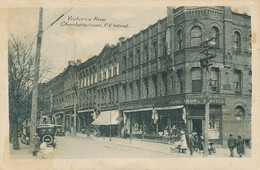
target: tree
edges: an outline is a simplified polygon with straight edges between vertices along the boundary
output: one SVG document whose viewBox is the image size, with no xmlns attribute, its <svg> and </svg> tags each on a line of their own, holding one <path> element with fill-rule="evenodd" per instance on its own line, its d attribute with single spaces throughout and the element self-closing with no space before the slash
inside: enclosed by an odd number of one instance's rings
<svg viewBox="0 0 260 170">
<path fill-rule="evenodd" d="M 8 43 L 8 69 L 9 103 L 9 122 L 10 126 L 9 137 L 11 143 L 13 140 L 13 149 L 20 149 L 18 138 L 18 130 L 23 121 L 30 117 L 31 108 L 32 86 L 34 69 L 34 65 L 35 57 L 31 55 L 33 42 L 29 47 L 23 42 L 16 38 L 11 34 Z M 52 68 L 49 61 L 43 61 L 41 66 L 40 73 L 41 78 L 40 81 L 47 80 L 44 76 L 48 72 L 50 72 Z"/>
</svg>

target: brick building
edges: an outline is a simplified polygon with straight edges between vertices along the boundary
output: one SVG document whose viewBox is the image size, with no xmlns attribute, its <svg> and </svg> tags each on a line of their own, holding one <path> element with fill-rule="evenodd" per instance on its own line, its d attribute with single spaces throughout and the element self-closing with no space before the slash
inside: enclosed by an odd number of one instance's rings
<svg viewBox="0 0 260 170">
<path fill-rule="evenodd" d="M 75 63 L 54 79 L 50 81 L 52 94 L 50 98 L 53 102 L 51 115 L 59 115 L 65 127 L 70 127 L 72 123 L 73 103 L 76 98 L 77 106 L 77 131 L 92 123 L 98 125 L 114 125 L 114 130 L 120 130 L 122 126 L 126 127 L 129 133 L 136 137 L 162 139 L 167 136 L 172 136 L 174 128 L 195 131 L 200 135 L 204 129 L 205 105 L 207 97 L 206 92 L 208 83 L 210 87 L 210 114 L 209 139 L 217 141 L 221 143 L 227 139 L 229 134 L 240 135 L 251 140 L 251 99 L 252 87 L 251 78 L 252 74 L 251 67 L 251 17 L 246 14 L 241 14 L 233 12 L 230 7 L 181 7 L 177 8 L 167 7 L 167 17 L 160 20 L 154 24 L 126 39 L 120 37 L 117 45 L 106 45 L 100 54 L 89 59 L 82 63 Z M 200 59 L 205 58 L 201 43 L 213 38 L 210 52 L 217 55 L 211 60 L 210 73 L 210 79 L 207 79 L 205 70 L 201 68 Z M 71 90 L 77 80 L 78 90 Z M 108 118 L 110 113 L 110 120 L 100 120 Z"/>
</svg>

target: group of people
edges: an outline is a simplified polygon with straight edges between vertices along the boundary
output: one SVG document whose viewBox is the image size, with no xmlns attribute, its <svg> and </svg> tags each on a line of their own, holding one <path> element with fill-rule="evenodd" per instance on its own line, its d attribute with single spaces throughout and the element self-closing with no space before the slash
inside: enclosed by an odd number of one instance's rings
<svg viewBox="0 0 260 170">
<path fill-rule="evenodd" d="M 171 148 L 171 150 L 177 149 L 179 152 L 186 153 L 186 151 L 188 148 L 190 152 L 190 156 L 191 154 L 192 156 L 194 151 L 198 152 L 202 152 L 203 150 L 203 146 L 204 146 L 203 142 L 203 138 L 202 134 L 200 137 L 196 132 L 191 132 L 186 136 L 184 131 L 181 131 L 180 134 L 180 138 L 178 139 L 177 140 Z"/>
<path fill-rule="evenodd" d="M 240 158 L 245 154 L 244 141 L 240 135 L 239 134 L 237 138 L 233 137 L 232 133 L 231 135 L 230 133 L 228 141 L 228 146 L 230 150 L 230 157 L 234 157 L 234 153 L 233 151 L 235 147 L 237 148 L 237 152 Z"/>
</svg>

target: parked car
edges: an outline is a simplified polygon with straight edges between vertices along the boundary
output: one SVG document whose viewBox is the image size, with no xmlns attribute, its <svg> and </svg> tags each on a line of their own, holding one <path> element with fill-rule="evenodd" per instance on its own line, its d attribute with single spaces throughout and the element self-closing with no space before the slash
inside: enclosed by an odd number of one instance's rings
<svg viewBox="0 0 260 170">
<path fill-rule="evenodd" d="M 39 124 L 37 127 L 36 132 L 40 138 L 41 142 L 46 142 L 48 146 L 49 145 L 52 145 L 54 147 L 56 146 L 55 137 L 54 137 L 56 133 L 56 129 L 55 125 L 51 124 Z"/>
<path fill-rule="evenodd" d="M 63 128 L 62 129 L 62 125 L 55 125 L 56 129 L 56 136 L 65 136 L 65 132 Z"/>
</svg>

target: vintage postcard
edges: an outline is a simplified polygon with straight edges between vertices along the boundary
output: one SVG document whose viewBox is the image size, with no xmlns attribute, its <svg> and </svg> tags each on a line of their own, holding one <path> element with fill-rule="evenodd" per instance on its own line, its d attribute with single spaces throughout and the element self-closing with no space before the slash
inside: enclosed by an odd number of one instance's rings
<svg viewBox="0 0 260 170">
<path fill-rule="evenodd" d="M 197 3 L 185 1 L 172 2 L 168 1 L 141 2 L 118 2 L 110 3 L 103 1 L 95 3 L 69 2 L 62 5 L 55 3 L 37 4 L 26 2 L 22 4 L 10 4 L 3 8 L 1 20 L 3 27 L 1 31 L 2 42 L 1 49 L 1 91 L 3 95 L 1 127 L 1 169 L 175 169 L 259 169 L 259 145 L 258 84 L 259 70 L 257 66 L 259 46 L 259 5 L 257 1 L 250 0 L 241 3 L 227 2 L 211 4 L 204 1 Z"/>
</svg>

